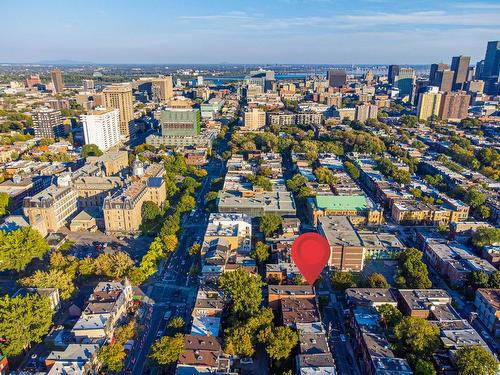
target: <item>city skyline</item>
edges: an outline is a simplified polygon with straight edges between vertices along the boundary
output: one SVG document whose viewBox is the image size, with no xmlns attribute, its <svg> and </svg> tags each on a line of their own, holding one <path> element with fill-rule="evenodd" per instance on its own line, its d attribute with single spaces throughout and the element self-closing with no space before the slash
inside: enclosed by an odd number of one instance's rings
<svg viewBox="0 0 500 375">
<path fill-rule="evenodd" d="M 472 2 L 468 1 L 418 2 L 401 1 L 396 6 L 385 0 L 369 0 L 350 2 L 339 0 L 279 0 L 271 2 L 220 1 L 208 3 L 197 1 L 183 3 L 151 1 L 140 5 L 127 1 L 118 3 L 76 2 L 69 4 L 60 1 L 11 3 L 4 4 L 4 15 L 37 14 L 37 22 L 23 23 L 16 21 L 17 17 L 6 17 L 4 27 L 11 31 L 11 37 L 0 41 L 0 61 L 4 63 L 34 63 L 46 60 L 69 60 L 111 64 L 182 63 L 283 63 L 390 64 L 429 64 L 433 62 L 449 62 L 452 55 L 470 55 L 472 64 L 483 57 L 486 41 L 499 39 L 500 27 L 497 21 L 500 17 L 500 5 L 492 1 Z"/>
</svg>

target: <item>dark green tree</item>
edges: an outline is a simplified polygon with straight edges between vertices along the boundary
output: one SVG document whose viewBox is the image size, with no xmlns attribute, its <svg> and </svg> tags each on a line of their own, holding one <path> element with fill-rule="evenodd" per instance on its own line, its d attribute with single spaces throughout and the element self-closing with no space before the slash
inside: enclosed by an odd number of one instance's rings
<svg viewBox="0 0 500 375">
<path fill-rule="evenodd" d="M 164 336 L 159 339 L 152 345 L 151 350 L 150 358 L 154 360 L 158 364 L 163 366 L 168 365 L 174 363 L 178 360 L 180 355 L 184 349 L 184 336 L 179 333 L 172 337 L 168 336 Z"/>
<path fill-rule="evenodd" d="M 499 365 L 495 357 L 492 356 L 491 353 L 481 346 L 467 346 L 458 350 L 455 355 L 455 360 L 458 370 L 459 375 L 493 375 L 497 374 Z"/>
<path fill-rule="evenodd" d="M 282 222 L 283 220 L 281 216 L 273 214 L 264 214 L 261 218 L 259 222 L 259 228 L 264 234 L 267 237 L 277 232 L 280 227 L 282 226 Z"/>
<path fill-rule="evenodd" d="M 84 158 L 86 158 L 90 156 L 96 156 L 98 157 L 103 155 L 103 152 L 99 149 L 97 145 L 93 144 L 87 144 L 83 146 L 81 150 L 81 156 Z"/>
<path fill-rule="evenodd" d="M 260 276 L 247 272 L 242 268 L 238 268 L 236 271 L 223 273 L 219 279 L 219 285 L 229 297 L 231 301 L 231 311 L 236 316 L 246 318 L 255 314 L 258 312 L 262 301 L 262 291 L 261 289 L 263 285 Z"/>
</svg>

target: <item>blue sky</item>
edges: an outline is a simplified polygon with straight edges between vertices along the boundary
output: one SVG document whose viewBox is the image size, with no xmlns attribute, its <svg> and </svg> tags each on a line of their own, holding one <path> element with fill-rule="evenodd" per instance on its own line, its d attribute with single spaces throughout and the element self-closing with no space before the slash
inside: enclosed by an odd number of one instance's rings
<svg viewBox="0 0 500 375">
<path fill-rule="evenodd" d="M 500 1 L 420 0 L 407 1 L 373 0 L 155 0 L 132 1 L 126 0 L 70 0 L 23 0 L 19 1 L 3 1 L 1 6 L 2 34 L 0 38 L 0 62 L 31 62 L 62 59 L 108 63 L 216 63 L 221 62 L 244 63 L 416 63 L 449 62 L 452 55 L 471 55 L 473 62 L 483 57 L 487 41 L 500 39 Z"/>
</svg>

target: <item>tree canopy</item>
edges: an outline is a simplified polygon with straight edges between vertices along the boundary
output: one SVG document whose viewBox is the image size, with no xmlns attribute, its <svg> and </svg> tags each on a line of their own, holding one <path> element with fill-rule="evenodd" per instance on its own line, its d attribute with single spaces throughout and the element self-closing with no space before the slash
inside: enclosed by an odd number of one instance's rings
<svg viewBox="0 0 500 375">
<path fill-rule="evenodd" d="M 166 365 L 174 363 L 178 360 L 180 355 L 184 349 L 184 337 L 181 333 L 177 333 L 172 337 L 168 336 L 164 336 L 159 339 L 152 345 L 151 350 L 150 358 L 160 365 Z"/>
<path fill-rule="evenodd" d="M 34 229 L 30 227 L 24 227 L 9 233 L 0 230 L 0 271 L 9 270 L 21 271 L 25 269 L 28 264 L 35 258 L 41 258 L 50 250 L 49 246 L 42 236 Z"/>
<path fill-rule="evenodd" d="M 52 318 L 54 311 L 51 309 L 48 297 L 41 297 L 34 295 L 28 295 L 24 297 L 19 297 L 11 298 L 7 295 L 0 299 L 0 329 L 1 335 L 4 340 L 0 341 L 0 350 L 6 357 L 15 356 L 19 354 L 32 343 L 39 343 L 48 332 L 52 324 Z"/>
<path fill-rule="evenodd" d="M 87 144 L 83 146 L 82 147 L 81 151 L 81 155 L 83 158 L 87 158 L 89 156 L 96 156 L 98 157 L 103 155 L 103 153 L 96 144 Z"/>
<path fill-rule="evenodd" d="M 259 228 L 264 234 L 267 237 L 275 233 L 281 227 L 282 223 L 283 220 L 281 216 L 273 214 L 265 214 L 260 218 L 259 227 Z"/>
<path fill-rule="evenodd" d="M 498 370 L 498 361 L 486 349 L 481 346 L 467 346 L 458 350 L 455 355 L 455 359 L 459 375 L 495 375 Z"/>
<path fill-rule="evenodd" d="M 481 249 L 485 246 L 491 245 L 495 243 L 500 243 L 500 228 L 488 227 L 480 228 L 473 234 L 472 239 L 472 243 L 477 249 Z"/>
<path fill-rule="evenodd" d="M 344 291 L 348 288 L 356 287 L 357 286 L 354 280 L 352 273 L 348 272 L 334 272 L 331 277 L 331 282 L 334 289 Z"/>
<path fill-rule="evenodd" d="M 427 289 L 432 287 L 432 283 L 428 276 L 428 270 L 426 265 L 422 261 L 423 253 L 415 248 L 408 248 L 401 253 L 399 257 L 400 267 L 396 281 L 398 286 L 419 289 Z"/>
<path fill-rule="evenodd" d="M 260 241 L 256 243 L 255 248 L 251 251 L 250 256 L 254 259 L 259 263 L 263 263 L 268 259 L 270 255 L 270 251 L 269 246 L 264 243 Z"/>
<path fill-rule="evenodd" d="M 230 298 L 231 302 L 231 310 L 234 315 L 245 318 L 256 314 L 259 310 L 262 300 L 262 291 L 261 289 L 264 284 L 261 280 L 260 276 L 247 272 L 242 268 L 238 268 L 236 271 L 223 273 L 219 280 L 219 285 Z"/>
<path fill-rule="evenodd" d="M 418 357 L 425 357 L 433 353 L 439 344 L 439 328 L 426 320 L 418 317 L 406 316 L 394 328 L 394 333 L 398 341 L 398 344 L 403 351 Z"/>
<path fill-rule="evenodd" d="M 389 288 L 390 286 L 383 274 L 377 273 L 371 273 L 367 278 L 367 283 L 370 288 Z"/>
</svg>

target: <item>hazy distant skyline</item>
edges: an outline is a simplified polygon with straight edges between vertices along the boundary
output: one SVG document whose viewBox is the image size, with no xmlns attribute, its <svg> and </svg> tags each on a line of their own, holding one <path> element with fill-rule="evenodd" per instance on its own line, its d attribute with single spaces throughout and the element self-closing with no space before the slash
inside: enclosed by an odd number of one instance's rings
<svg viewBox="0 0 500 375">
<path fill-rule="evenodd" d="M 41 1 L 25 0 L 21 2 L 2 2 L 3 38 L 0 38 L 0 62 L 26 63 L 47 60 L 70 60 L 100 63 L 291 63 L 353 64 L 362 63 L 385 64 L 429 64 L 435 62 L 449 63 L 453 55 L 470 55 L 473 63 L 484 57 L 487 41 L 500 39 L 500 4 L 496 1 L 422 0 L 418 1 L 362 0 L 273 0 L 261 1 L 225 0 L 143 1 L 47 0 Z"/>
</svg>

